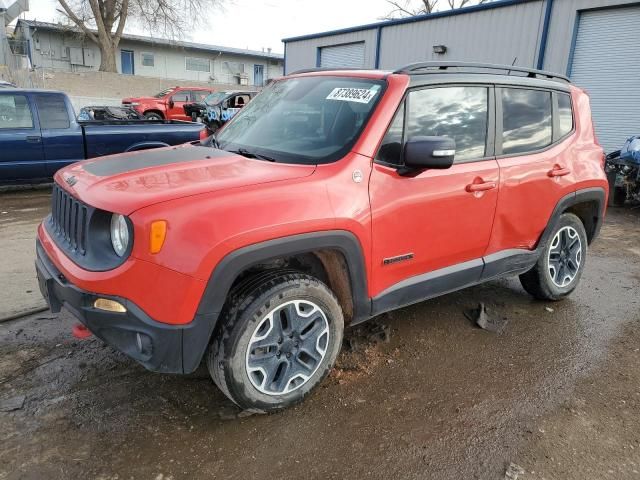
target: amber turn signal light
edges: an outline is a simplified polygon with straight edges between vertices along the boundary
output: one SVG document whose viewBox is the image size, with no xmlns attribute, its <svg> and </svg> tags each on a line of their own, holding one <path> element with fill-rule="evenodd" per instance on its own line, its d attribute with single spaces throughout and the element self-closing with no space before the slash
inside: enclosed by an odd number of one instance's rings
<svg viewBox="0 0 640 480">
<path fill-rule="evenodd" d="M 163 220 L 158 220 L 151 223 L 149 249 L 150 253 L 155 254 L 159 252 L 162 248 L 165 240 L 167 228 L 167 222 Z"/>
<path fill-rule="evenodd" d="M 99 298 L 94 301 L 94 308 L 107 311 L 120 313 L 124 313 L 128 310 L 120 303 L 116 301 L 109 299 Z"/>
</svg>

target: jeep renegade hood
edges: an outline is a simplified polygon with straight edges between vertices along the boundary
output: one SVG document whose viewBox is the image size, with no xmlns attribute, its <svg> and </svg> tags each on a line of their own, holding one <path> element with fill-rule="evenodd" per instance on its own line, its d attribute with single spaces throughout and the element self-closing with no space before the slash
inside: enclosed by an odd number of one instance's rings
<svg viewBox="0 0 640 480">
<path fill-rule="evenodd" d="M 89 160 L 77 163 L 61 170 L 55 176 L 56 182 L 81 200 L 94 207 L 117 213 L 127 214 L 149 205 L 186 196 L 308 176 L 315 170 L 315 166 L 283 164 L 248 158 L 232 153 L 208 147 L 186 145 L 182 146 L 142 151 Z"/>
</svg>

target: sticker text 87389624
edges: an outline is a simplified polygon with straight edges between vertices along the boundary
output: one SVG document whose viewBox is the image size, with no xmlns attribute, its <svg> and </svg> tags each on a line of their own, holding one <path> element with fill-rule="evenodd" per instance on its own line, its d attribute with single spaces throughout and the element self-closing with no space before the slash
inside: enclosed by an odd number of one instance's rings
<svg viewBox="0 0 640 480">
<path fill-rule="evenodd" d="M 340 88 L 334 88 L 326 98 L 328 100 L 344 101 L 368 104 L 375 96 L 378 92 L 377 88 L 368 89 L 339 87 Z"/>
</svg>

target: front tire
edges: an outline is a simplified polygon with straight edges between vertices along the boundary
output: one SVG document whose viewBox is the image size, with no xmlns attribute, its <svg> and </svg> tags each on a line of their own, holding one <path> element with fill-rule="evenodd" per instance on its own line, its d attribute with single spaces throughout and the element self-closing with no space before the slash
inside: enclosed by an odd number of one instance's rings
<svg viewBox="0 0 640 480">
<path fill-rule="evenodd" d="M 207 366 L 214 381 L 227 397 L 243 409 L 259 412 L 271 412 L 286 408 L 302 401 L 327 375 L 334 364 L 342 343 L 344 324 L 342 312 L 335 296 L 325 284 L 308 275 L 290 271 L 263 273 L 245 280 L 231 295 L 219 321 L 219 326 L 207 354 Z"/>
<path fill-rule="evenodd" d="M 163 120 L 163 117 L 159 114 L 155 112 L 149 112 L 144 114 L 145 119 L 150 120 Z"/>
<path fill-rule="evenodd" d="M 537 299 L 544 300 L 558 301 L 566 297 L 577 287 L 584 269 L 587 251 L 587 238 L 584 226 L 581 221 L 575 214 L 566 213 L 561 215 L 554 230 L 550 236 L 550 240 L 543 250 L 537 262 L 533 268 L 520 276 L 521 284 L 526 291 Z"/>
</svg>

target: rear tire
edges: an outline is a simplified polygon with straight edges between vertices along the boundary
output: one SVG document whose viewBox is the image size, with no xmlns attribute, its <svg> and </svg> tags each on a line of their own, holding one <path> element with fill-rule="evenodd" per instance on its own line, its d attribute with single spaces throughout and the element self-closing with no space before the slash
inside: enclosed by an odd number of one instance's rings
<svg viewBox="0 0 640 480">
<path fill-rule="evenodd" d="M 334 364 L 342 343 L 344 324 L 342 311 L 335 296 L 327 286 L 314 277 L 291 271 L 262 273 L 247 279 L 232 292 L 219 321 L 219 325 L 207 353 L 207 364 L 211 377 L 224 394 L 241 408 L 257 412 L 271 412 L 286 408 L 302 401 L 328 374 Z"/>
<path fill-rule="evenodd" d="M 520 281 L 524 289 L 537 299 L 544 300 L 558 301 L 566 297 L 577 287 L 584 269 L 587 251 L 587 238 L 584 226 L 581 221 L 575 214 L 566 213 L 561 215 L 550 237 L 537 262 L 533 268 L 520 276 Z"/>
</svg>

